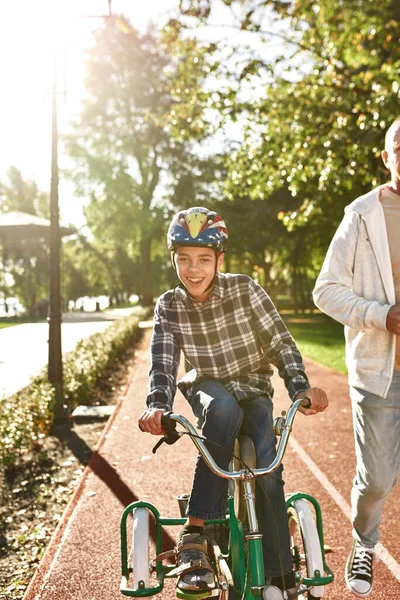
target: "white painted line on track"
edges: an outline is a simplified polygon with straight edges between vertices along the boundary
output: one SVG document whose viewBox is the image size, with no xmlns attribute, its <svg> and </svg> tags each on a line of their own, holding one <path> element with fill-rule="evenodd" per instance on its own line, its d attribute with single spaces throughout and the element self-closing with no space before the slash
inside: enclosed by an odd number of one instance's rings
<svg viewBox="0 0 400 600">
<path fill-rule="evenodd" d="M 289 444 L 298 455 L 315 477 L 321 484 L 349 520 L 351 523 L 351 507 L 307 453 L 295 439 L 292 434 L 289 440 Z M 400 565 L 382 544 L 378 543 L 375 548 L 374 553 L 386 566 L 397 580 L 400 581 Z"/>
</svg>

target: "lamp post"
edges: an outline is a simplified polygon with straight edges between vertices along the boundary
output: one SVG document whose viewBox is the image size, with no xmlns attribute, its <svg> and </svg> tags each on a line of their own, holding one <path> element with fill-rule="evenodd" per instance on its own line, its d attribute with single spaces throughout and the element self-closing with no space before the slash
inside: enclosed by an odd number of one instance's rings
<svg viewBox="0 0 400 600">
<path fill-rule="evenodd" d="M 63 388 L 63 370 L 61 328 L 62 320 L 60 267 L 61 245 L 59 218 L 59 180 L 58 157 L 58 132 L 57 109 L 58 90 L 57 79 L 57 56 L 55 51 L 54 55 L 52 81 L 52 121 L 51 136 L 52 140 L 51 165 L 50 221 L 50 311 L 48 319 L 49 327 L 48 356 L 48 377 L 55 390 L 55 404 L 54 415 L 56 423 L 67 418 L 67 408 L 64 403 Z M 111 0 L 107 0 L 108 4 L 108 15 L 88 16 L 80 18 L 111 18 Z"/>
<path fill-rule="evenodd" d="M 50 312 L 48 320 L 49 324 L 48 377 L 55 390 L 56 403 L 55 408 L 55 421 L 62 420 L 65 416 L 63 396 L 63 374 L 61 332 L 62 314 L 61 303 L 60 268 L 60 251 L 61 243 L 59 227 L 59 201 L 58 142 L 57 105 L 58 88 L 57 83 L 57 59 L 55 52 L 53 65 L 52 96 L 52 122 L 51 183 L 50 206 Z"/>
</svg>

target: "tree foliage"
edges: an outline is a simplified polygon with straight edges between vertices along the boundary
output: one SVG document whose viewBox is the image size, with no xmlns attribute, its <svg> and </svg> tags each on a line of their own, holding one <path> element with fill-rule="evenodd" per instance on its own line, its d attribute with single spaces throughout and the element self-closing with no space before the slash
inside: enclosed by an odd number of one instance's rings
<svg viewBox="0 0 400 600">
<path fill-rule="evenodd" d="M 387 176 L 380 158 L 385 131 L 398 113 L 399 92 L 398 75 L 400 64 L 400 48 L 394 41 L 398 32 L 400 14 L 392 1 L 385 0 L 381 3 L 352 1 L 340 2 L 308 2 L 304 0 L 296 2 L 293 8 L 283 11 L 283 16 L 290 19 L 293 37 L 298 39 L 298 45 L 292 59 L 304 55 L 309 64 L 308 72 L 301 77 L 292 79 L 290 66 L 287 73 L 276 77 L 274 84 L 266 90 L 265 98 L 252 107 L 257 116 L 258 138 L 254 149 L 254 120 L 248 131 L 246 149 L 240 154 L 244 165 L 248 166 L 250 150 L 253 154 L 252 169 L 262 174 L 251 187 L 253 194 L 262 188 L 273 190 L 280 186 L 287 185 L 293 196 L 299 198 L 298 209 L 285 216 L 285 224 L 302 223 L 313 218 L 319 228 L 321 224 L 321 215 L 326 217 L 325 224 L 337 222 L 345 203 L 384 180 Z"/>
<path fill-rule="evenodd" d="M 399 114 L 399 92 L 400 48 L 398 42 L 400 4 L 393 0 L 232 0 L 180 0 L 180 16 L 170 20 L 161 33 L 151 29 L 142 36 L 120 17 L 111 18 L 96 32 L 95 43 L 88 53 L 86 98 L 65 145 L 74 165 L 70 172 L 79 193 L 89 199 L 85 211 L 92 238 L 68 244 L 65 255 L 65 296 L 75 299 L 81 290 L 118 297 L 138 292 L 144 305 L 153 301 L 153 284 L 158 291 L 173 280 L 165 258 L 164 234 L 172 211 L 195 204 L 216 208 L 224 215 L 230 230 L 230 248 L 227 260 L 232 268 L 249 272 L 278 294 L 290 285 L 293 298 L 303 304 L 346 203 L 388 178 L 380 157 L 386 129 Z M 11 185 L 0 187 L 0 202 L 6 211 L 10 205 L 38 215 L 43 208 L 39 193 L 14 173 Z M 217 9 L 223 7 L 228 20 L 220 25 L 236 34 L 228 43 L 224 35 L 205 37 L 204 26 L 215 31 Z"/>
<path fill-rule="evenodd" d="M 32 312 L 37 301 L 48 296 L 48 276 L 49 262 L 48 246 L 44 237 L 38 236 L 34 238 L 24 239 L 9 235 L 5 236 L 0 234 L 2 271 L 2 283 L 1 287 L 4 298 L 15 294 L 28 311 Z M 47 218 L 49 214 L 49 199 L 47 194 L 39 189 L 35 181 L 24 180 L 20 171 L 15 167 L 9 167 L 5 181 L 0 182 L 0 211 L 4 213 L 16 211 Z"/>
<path fill-rule="evenodd" d="M 208 159 L 197 157 L 192 147 L 208 134 L 208 123 L 203 117 L 205 105 L 198 101 L 204 94 L 200 83 L 212 69 L 210 48 L 201 47 L 193 40 L 177 41 L 171 27 L 163 39 L 153 31 L 141 36 L 126 23 L 122 31 L 119 20 L 110 20 L 97 33 L 95 43 L 88 56 L 87 96 L 82 111 L 66 141 L 67 150 L 75 164 L 72 175 L 80 193 L 91 197 L 85 213 L 91 231 L 97 241 L 97 246 L 113 245 L 117 254 L 139 264 L 140 283 L 136 284 L 143 303 L 148 304 L 153 301 L 152 272 L 154 241 L 161 238 L 173 204 L 193 203 L 201 194 L 207 182 Z"/>
<path fill-rule="evenodd" d="M 43 305 L 43 314 L 45 314 L 49 297 L 49 240 L 48 231 L 39 229 L 35 235 L 24 236 L 24 234 L 0 232 L 1 247 L 2 281 L 1 290 L 5 298 L 15 295 L 30 315 L 37 315 L 39 306 Z M 109 287 L 101 281 L 107 281 L 104 271 L 104 263 L 85 238 L 69 239 L 62 247 L 62 296 L 65 301 L 74 300 L 85 295 L 107 294 L 109 289 L 119 289 L 118 286 Z M 17 168 L 11 167 L 4 182 L 0 182 L 0 210 L 5 213 L 17 211 L 43 218 L 48 218 L 50 209 L 49 195 L 39 189 L 36 182 L 24 179 Z M 116 270 L 114 265 L 108 271 L 112 273 Z"/>
<path fill-rule="evenodd" d="M 6 180 L 0 183 L 0 211 L 4 213 L 12 211 L 20 211 L 25 213 L 42 217 L 49 218 L 50 214 L 49 198 L 47 193 L 40 190 L 36 182 L 32 180 L 24 180 L 20 171 L 15 166 L 11 166 L 8 170 Z"/>
<path fill-rule="evenodd" d="M 237 28 L 238 36 L 250 33 L 258 38 L 257 54 L 250 52 L 245 60 L 235 48 L 237 69 L 236 86 L 232 85 L 232 110 L 240 113 L 245 139 L 233 146 L 227 163 L 228 173 L 224 194 L 237 205 L 239 198 L 251 213 L 258 214 L 260 202 L 268 215 L 275 206 L 278 190 L 290 192 L 291 202 L 283 192 L 280 206 L 269 224 L 270 240 L 280 231 L 284 241 L 277 264 L 283 260 L 292 260 L 291 271 L 296 272 L 299 259 L 311 278 L 315 276 L 333 232 L 342 216 L 344 205 L 388 178 L 380 157 L 386 129 L 399 114 L 400 87 L 398 77 L 400 66 L 400 48 L 398 41 L 400 18 L 400 4 L 393 0 L 323 0 L 296 0 L 292 2 L 275 0 L 224 0 L 224 4 L 229 7 L 232 25 Z M 212 22 L 212 12 L 217 0 L 189 0 L 181 3 L 182 21 L 187 28 L 191 19 L 206 24 Z M 257 94 L 242 96 L 250 85 L 257 89 Z M 285 225 L 288 234 L 285 239 L 277 220 Z M 281 41 L 280 50 L 270 44 L 277 39 Z M 254 208 L 248 207 L 248 198 L 254 202 Z M 286 252 L 288 248 L 298 248 L 294 253 Z M 299 246 L 297 240 L 307 240 Z"/>
</svg>

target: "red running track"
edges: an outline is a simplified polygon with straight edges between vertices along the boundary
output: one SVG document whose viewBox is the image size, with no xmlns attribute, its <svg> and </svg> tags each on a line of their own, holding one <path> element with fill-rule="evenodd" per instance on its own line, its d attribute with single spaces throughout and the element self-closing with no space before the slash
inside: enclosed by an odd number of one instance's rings
<svg viewBox="0 0 400 600">
<path fill-rule="evenodd" d="M 148 380 L 150 331 L 142 341 L 134 375 L 123 398 L 107 424 L 97 448 L 51 541 L 48 549 L 25 595 L 23 600 L 120 600 L 125 597 L 119 592 L 120 570 L 119 522 L 125 506 L 136 499 L 151 501 L 163 516 L 173 517 L 178 515 L 176 496 L 190 490 L 196 452 L 188 437 L 173 446 L 163 445 L 155 456 L 150 452 L 157 439 L 138 430 L 137 419 L 143 409 Z M 286 491 L 302 491 L 310 493 L 317 498 L 322 508 L 325 542 L 332 550 L 327 556 L 327 562 L 335 574 L 335 581 L 326 589 L 325 600 L 344 600 L 354 598 L 345 587 L 343 573 L 351 538 L 351 529 L 348 516 L 349 498 L 355 463 L 350 405 L 346 377 L 310 361 L 305 362 L 312 385 L 326 389 L 330 399 L 330 408 L 320 416 L 305 417 L 299 413 L 295 423 L 293 439 L 285 458 Z M 381 547 L 375 565 L 375 578 L 372 599 L 400 600 L 400 586 L 399 491 L 397 486 L 388 498 L 381 530 Z M 289 405 L 287 394 L 279 377 L 274 376 L 276 416 Z M 173 408 L 191 419 L 191 411 L 179 393 Z M 170 527 L 164 537 L 165 550 L 172 545 L 179 529 Z M 172 600 L 175 596 L 169 581 L 162 593 L 155 597 Z"/>
</svg>

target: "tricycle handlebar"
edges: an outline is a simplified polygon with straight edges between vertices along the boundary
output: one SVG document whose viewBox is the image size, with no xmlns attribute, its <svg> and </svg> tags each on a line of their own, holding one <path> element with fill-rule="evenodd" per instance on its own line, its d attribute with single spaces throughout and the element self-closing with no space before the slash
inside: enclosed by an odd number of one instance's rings
<svg viewBox="0 0 400 600">
<path fill-rule="evenodd" d="M 226 471 L 222 469 L 217 465 L 203 441 L 191 423 L 186 418 L 181 415 L 173 413 L 168 413 L 163 416 L 163 420 L 168 421 L 170 430 L 171 421 L 178 423 L 185 429 L 207 465 L 217 476 L 227 479 L 235 480 L 236 479 L 247 479 L 249 475 L 249 471 L 245 468 L 238 471 Z M 280 418 L 280 432 L 281 437 L 278 445 L 275 459 L 268 467 L 252 469 L 252 473 L 257 477 L 269 474 L 276 470 L 281 464 L 283 459 L 292 428 L 293 421 L 298 410 L 301 405 L 310 407 L 309 398 L 302 398 L 295 400 L 288 410 L 286 417 L 284 419 Z M 182 436 L 183 432 L 176 431 Z M 308 405 L 305 404 L 308 400 Z"/>
</svg>

